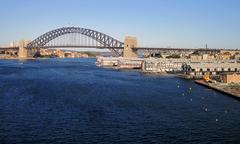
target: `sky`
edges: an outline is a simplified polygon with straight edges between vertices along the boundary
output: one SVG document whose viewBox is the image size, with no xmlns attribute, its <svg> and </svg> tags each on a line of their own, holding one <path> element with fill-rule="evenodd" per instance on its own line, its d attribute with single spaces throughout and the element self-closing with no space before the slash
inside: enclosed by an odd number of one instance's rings
<svg viewBox="0 0 240 144">
<path fill-rule="evenodd" d="M 87 28 L 99 31 L 109 35 L 121 41 L 124 41 L 125 36 L 134 36 L 138 38 L 139 46 L 156 47 L 196 48 L 204 47 L 207 43 L 210 48 L 240 48 L 240 0 L 0 0 L 0 45 L 8 44 L 12 41 L 18 41 L 22 39 L 32 40 L 47 32 L 60 27 L 73 26 Z"/>
</svg>

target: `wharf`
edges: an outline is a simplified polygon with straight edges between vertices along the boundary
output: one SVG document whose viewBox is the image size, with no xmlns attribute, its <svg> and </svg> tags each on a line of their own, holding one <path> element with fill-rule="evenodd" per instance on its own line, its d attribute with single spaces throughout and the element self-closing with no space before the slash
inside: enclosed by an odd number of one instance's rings
<svg viewBox="0 0 240 144">
<path fill-rule="evenodd" d="M 137 58 L 130 58 L 114 57 L 97 57 L 97 60 L 96 65 L 102 67 L 110 67 L 118 69 L 140 69 L 142 68 L 142 64 L 144 60 L 145 59 Z"/>
<path fill-rule="evenodd" d="M 138 69 L 145 73 L 169 73 L 176 73 L 181 71 L 181 67 L 184 62 L 186 62 L 186 60 L 182 59 L 167 59 L 159 58 L 161 59 L 149 58 L 133 58 L 115 57 L 97 57 L 97 60 L 96 65 L 102 67 L 110 67 L 118 69 Z"/>
<path fill-rule="evenodd" d="M 208 83 L 203 80 L 195 80 L 195 84 L 196 83 L 200 85 L 204 86 L 208 88 L 210 88 L 217 91 L 228 95 L 239 100 L 240 100 L 240 95 L 239 90 L 237 90 L 226 88 L 226 86 L 221 86 L 220 84 Z"/>
</svg>

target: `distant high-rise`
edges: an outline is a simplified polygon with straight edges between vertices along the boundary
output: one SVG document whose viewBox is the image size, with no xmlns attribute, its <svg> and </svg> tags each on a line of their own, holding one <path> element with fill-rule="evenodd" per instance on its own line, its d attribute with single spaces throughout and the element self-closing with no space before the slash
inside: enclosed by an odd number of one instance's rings
<svg viewBox="0 0 240 144">
<path fill-rule="evenodd" d="M 14 41 L 13 40 L 10 44 L 10 47 L 15 47 L 16 45 Z"/>
</svg>

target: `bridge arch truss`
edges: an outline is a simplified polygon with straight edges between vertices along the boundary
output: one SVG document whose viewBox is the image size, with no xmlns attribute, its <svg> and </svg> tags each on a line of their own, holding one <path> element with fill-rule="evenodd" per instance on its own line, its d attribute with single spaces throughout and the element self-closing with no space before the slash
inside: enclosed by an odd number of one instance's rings
<svg viewBox="0 0 240 144">
<path fill-rule="evenodd" d="M 27 44 L 26 48 L 30 49 L 43 48 L 48 48 L 47 43 L 61 36 L 68 34 L 76 33 L 79 34 L 84 35 L 98 42 L 102 45 L 101 48 L 106 48 L 110 50 L 116 56 L 121 56 L 122 54 L 122 50 L 124 46 L 124 43 L 112 37 L 100 32 L 94 30 L 76 27 L 65 27 L 57 29 L 48 32 L 42 35 L 34 40 L 28 44 Z M 100 48 L 98 47 L 96 46 L 96 48 Z"/>
</svg>

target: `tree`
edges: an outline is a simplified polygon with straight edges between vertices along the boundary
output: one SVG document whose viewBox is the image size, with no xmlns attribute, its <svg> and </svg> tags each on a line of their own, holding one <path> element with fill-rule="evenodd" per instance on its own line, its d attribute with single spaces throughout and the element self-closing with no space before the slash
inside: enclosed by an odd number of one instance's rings
<svg viewBox="0 0 240 144">
<path fill-rule="evenodd" d="M 182 57 L 181 56 L 177 54 L 172 54 L 172 55 L 165 57 L 169 59 L 170 58 L 178 59 Z"/>
</svg>

